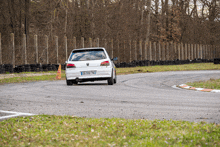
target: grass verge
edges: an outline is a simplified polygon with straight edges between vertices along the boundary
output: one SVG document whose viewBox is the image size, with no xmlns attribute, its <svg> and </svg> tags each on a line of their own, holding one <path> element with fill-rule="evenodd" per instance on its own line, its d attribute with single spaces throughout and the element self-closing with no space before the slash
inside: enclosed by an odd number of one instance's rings
<svg viewBox="0 0 220 147">
<path fill-rule="evenodd" d="M 29 72 L 25 74 L 34 74 L 31 76 L 21 76 L 8 78 L 0 79 L 0 84 L 13 83 L 19 83 L 28 82 L 41 81 L 52 80 L 56 80 L 56 74 L 55 76 L 56 71 L 50 73 L 54 73 L 54 75 L 43 75 L 43 72 L 41 76 L 35 76 L 34 73 Z M 65 71 L 63 71 L 63 73 L 61 75 L 61 80 L 65 80 Z"/>
<path fill-rule="evenodd" d="M 206 63 L 194 63 L 196 64 L 191 64 L 173 65 L 165 65 L 147 66 L 140 67 L 128 68 L 118 68 L 117 71 L 118 74 L 130 74 L 139 73 L 156 72 L 173 71 L 182 71 L 199 70 L 220 70 L 220 64 Z"/>
<path fill-rule="evenodd" d="M 41 115 L 39 116 L 13 118 L 0 122 L 0 146 L 220 146 L 220 124 L 211 124 L 203 122 L 197 123 L 184 121 L 162 120 L 150 120 L 140 119 L 136 120 L 113 118 L 102 118 L 98 119 L 92 118 L 80 118 L 68 116 Z"/>
<path fill-rule="evenodd" d="M 171 71 L 180 71 L 199 70 L 218 70 L 220 69 L 220 65 L 211 63 L 199 63 L 194 64 L 191 64 L 175 65 L 149 66 L 138 67 L 130 68 L 117 68 L 117 75 L 131 74 L 138 73 L 156 72 Z M 28 82 L 35 81 L 52 80 L 56 80 L 55 77 L 57 76 L 53 75 L 50 75 L 34 76 L 34 74 L 32 73 L 36 73 L 36 72 L 32 72 L 30 73 L 19 73 L 21 74 L 33 74 L 31 77 L 16 77 L 0 79 L 0 84 L 11 83 L 15 83 Z M 65 71 L 62 71 L 62 80 L 65 80 Z M 52 71 L 48 73 L 52 73 L 56 74 L 56 71 Z"/>
<path fill-rule="evenodd" d="M 204 81 L 200 81 L 191 83 L 191 82 L 186 83 L 186 85 L 189 85 L 197 88 L 201 88 L 214 89 L 219 89 L 220 91 L 220 79 L 209 79 L 211 80 Z"/>
</svg>

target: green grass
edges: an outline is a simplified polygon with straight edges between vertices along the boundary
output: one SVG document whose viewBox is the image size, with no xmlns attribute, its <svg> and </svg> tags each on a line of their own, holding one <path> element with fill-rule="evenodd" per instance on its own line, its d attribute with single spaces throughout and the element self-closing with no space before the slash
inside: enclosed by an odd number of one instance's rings
<svg viewBox="0 0 220 147">
<path fill-rule="evenodd" d="M 211 80 L 204 81 L 200 81 L 191 83 L 191 82 L 186 83 L 186 84 L 197 88 L 201 88 L 214 89 L 219 89 L 220 91 L 220 79 L 209 79 Z"/>
<path fill-rule="evenodd" d="M 180 71 L 199 70 L 220 70 L 220 66 L 219 64 L 207 63 L 200 63 L 198 64 L 192 64 L 174 65 L 152 66 L 148 66 L 129 68 L 117 68 L 117 74 L 120 75 L 128 74 L 141 73 L 154 72 L 173 71 Z M 24 77 L 16 77 L 10 78 L 0 79 L 0 84 L 11 83 L 18 83 L 25 82 L 38 81 L 51 80 L 55 80 L 56 75 L 44 75 L 42 76 Z M 27 74 L 40 73 L 38 72 L 26 72 L 24 73 L 20 73 L 17 75 L 22 74 Z M 62 80 L 65 80 L 65 71 L 62 71 Z M 48 73 L 56 73 L 56 71 L 51 71 Z M 42 73 L 44 73 L 43 71 Z"/>
<path fill-rule="evenodd" d="M 220 146 L 220 125 L 216 124 L 211 124 L 203 122 L 198 123 L 185 121 L 163 120 L 128 119 L 110 118 L 102 118 L 98 119 L 92 118 L 80 118 L 68 116 L 55 116 L 42 115 L 38 116 L 13 118 L 0 122 L 0 146 L 95 146 L 166 146 Z"/>
<path fill-rule="evenodd" d="M 56 80 L 56 71 L 52 71 L 54 72 L 48 72 L 50 73 L 54 73 L 54 75 L 48 75 L 36 76 L 20 77 L 16 77 L 8 78 L 0 79 L 0 84 L 13 83 L 31 82 L 38 81 L 52 80 Z M 15 73 L 18 74 L 32 74 L 47 73 L 45 72 L 27 72 L 23 73 Z M 61 80 L 65 80 L 65 71 L 62 71 L 61 78 Z"/>
<path fill-rule="evenodd" d="M 192 64 L 174 65 L 166 65 L 146 66 L 141 67 L 127 68 L 118 68 L 117 71 L 118 74 L 130 74 L 139 73 L 156 72 L 173 71 L 182 71 L 199 70 L 220 70 L 220 64 L 206 63 L 194 63 L 196 64 Z"/>
</svg>

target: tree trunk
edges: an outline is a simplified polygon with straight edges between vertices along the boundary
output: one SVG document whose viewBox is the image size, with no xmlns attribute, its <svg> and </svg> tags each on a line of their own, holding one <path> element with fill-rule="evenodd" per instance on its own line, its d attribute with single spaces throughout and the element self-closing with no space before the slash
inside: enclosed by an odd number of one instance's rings
<svg viewBox="0 0 220 147">
<path fill-rule="evenodd" d="M 12 33 L 15 33 L 15 25 L 16 27 L 15 20 L 15 15 L 13 7 L 14 3 L 14 0 L 8 0 L 8 5 L 10 20 L 10 24 Z"/>
<path fill-rule="evenodd" d="M 151 8 L 150 10 L 151 6 L 151 0 L 148 0 L 147 5 L 147 13 L 148 11 L 147 18 L 147 27 L 146 40 L 147 44 L 149 42 L 150 32 L 150 24 L 151 18 L 150 20 L 151 14 Z"/>
<path fill-rule="evenodd" d="M 156 36 L 157 34 L 159 38 L 158 24 L 159 23 L 158 18 L 159 20 L 158 15 L 158 10 L 159 0 L 155 0 L 155 10 L 156 24 Z"/>
<path fill-rule="evenodd" d="M 29 11 L 30 7 L 30 0 L 25 0 L 25 30 L 26 38 L 27 42 L 26 40 L 27 47 L 28 46 L 29 34 L 29 17 L 30 9 Z"/>
<path fill-rule="evenodd" d="M 166 19 L 166 37 L 168 41 L 169 39 L 169 13 L 168 4 L 168 0 L 165 0 L 165 5 Z"/>
</svg>

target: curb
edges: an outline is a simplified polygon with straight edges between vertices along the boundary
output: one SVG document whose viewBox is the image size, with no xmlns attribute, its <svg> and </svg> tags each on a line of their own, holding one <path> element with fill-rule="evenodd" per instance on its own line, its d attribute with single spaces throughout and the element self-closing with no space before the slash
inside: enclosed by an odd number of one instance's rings
<svg viewBox="0 0 220 147">
<path fill-rule="evenodd" d="M 194 90 L 198 91 L 209 92 L 220 93 L 220 90 L 213 89 L 199 88 L 194 87 L 184 84 L 179 85 L 175 86 L 177 87 L 190 90 Z"/>
</svg>

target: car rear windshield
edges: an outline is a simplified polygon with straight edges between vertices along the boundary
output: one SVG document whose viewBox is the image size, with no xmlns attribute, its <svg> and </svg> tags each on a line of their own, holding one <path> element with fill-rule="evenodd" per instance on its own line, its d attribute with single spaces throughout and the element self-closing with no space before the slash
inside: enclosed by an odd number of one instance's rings
<svg viewBox="0 0 220 147">
<path fill-rule="evenodd" d="M 97 60 L 106 59 L 106 57 L 105 53 L 103 49 L 97 49 L 93 50 L 89 49 L 91 50 L 77 50 L 73 51 L 69 59 L 69 61 L 80 61 L 93 60 Z"/>
</svg>

